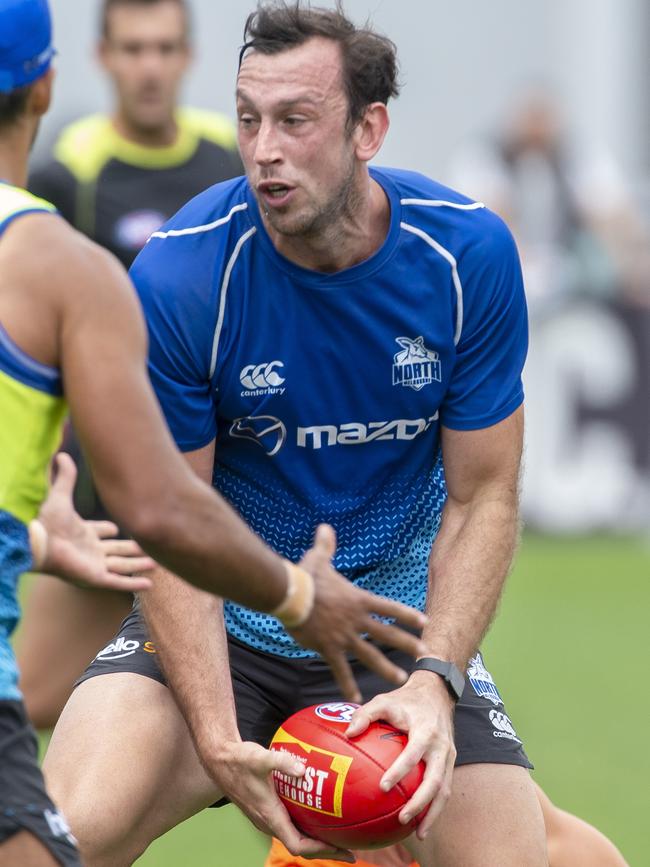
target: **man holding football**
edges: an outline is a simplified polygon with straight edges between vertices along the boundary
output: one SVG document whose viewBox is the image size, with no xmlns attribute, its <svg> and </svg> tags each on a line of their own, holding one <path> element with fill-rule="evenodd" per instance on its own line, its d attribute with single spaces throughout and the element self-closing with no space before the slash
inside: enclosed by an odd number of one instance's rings
<svg viewBox="0 0 650 867">
<path fill-rule="evenodd" d="M 326 519 L 338 532 L 335 566 L 357 585 L 426 610 L 422 653 L 414 669 L 402 653 L 389 653 L 395 663 L 414 670 L 406 683 L 394 691 L 349 659 L 366 704 L 354 715 L 348 734 L 360 733 L 373 719 L 384 718 L 408 733 L 408 746 L 382 780 L 388 790 L 422 758 L 427 765 L 423 782 L 400 816 L 403 822 L 430 806 L 407 847 L 422 867 L 544 867 L 548 864 L 543 821 L 524 750 L 477 649 L 495 611 L 516 544 L 523 421 L 521 373 L 527 346 L 526 311 L 517 251 L 505 225 L 482 205 L 415 173 L 369 167 L 388 131 L 387 101 L 397 95 L 395 47 L 388 39 L 353 25 L 340 11 L 263 3 L 248 19 L 237 82 L 239 144 L 248 177 L 215 186 L 193 200 L 153 236 L 131 270 L 149 324 L 151 378 L 176 442 L 201 478 L 212 483 L 271 546 L 291 560 L 301 556 L 316 525 Z M 128 656 L 106 647 L 88 668 L 56 727 L 44 767 L 90 867 L 129 865 L 158 836 L 200 809 L 230 799 L 265 831 L 285 813 L 268 780 L 261 781 L 243 761 L 249 741 L 267 744 L 279 722 L 299 707 L 337 698 L 336 686 L 320 659 L 300 648 L 275 619 L 229 603 L 224 607 L 162 570 L 115 640 L 136 642 Z M 297 854 L 315 855 L 317 844 L 294 833 L 283 840 Z M 130 810 L 115 809 L 114 790 Z"/>
</svg>

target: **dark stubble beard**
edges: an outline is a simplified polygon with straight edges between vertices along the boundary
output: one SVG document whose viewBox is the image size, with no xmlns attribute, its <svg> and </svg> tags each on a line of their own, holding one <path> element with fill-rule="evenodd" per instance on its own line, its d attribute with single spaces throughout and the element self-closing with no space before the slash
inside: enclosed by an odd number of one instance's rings
<svg viewBox="0 0 650 867">
<path fill-rule="evenodd" d="M 312 238 L 327 238 L 330 244 L 334 244 L 343 235 L 347 216 L 353 215 L 357 208 L 360 197 L 355 185 L 355 157 L 351 153 L 347 172 L 333 195 L 314 212 L 297 217 L 288 225 L 279 214 L 264 209 L 265 215 L 274 230 L 283 235 L 294 238 L 300 237 L 307 241 Z"/>
</svg>

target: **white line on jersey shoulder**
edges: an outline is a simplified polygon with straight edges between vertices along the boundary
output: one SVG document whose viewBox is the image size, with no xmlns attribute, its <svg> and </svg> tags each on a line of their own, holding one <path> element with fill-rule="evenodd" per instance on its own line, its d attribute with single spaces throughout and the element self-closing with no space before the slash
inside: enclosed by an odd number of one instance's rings
<svg viewBox="0 0 650 867">
<path fill-rule="evenodd" d="M 448 207 L 463 210 L 475 210 L 485 208 L 484 203 L 480 202 L 464 203 L 466 204 L 442 200 L 413 199 L 405 198 L 400 200 L 401 205 L 410 205 L 430 207 Z"/>
<path fill-rule="evenodd" d="M 454 338 L 454 345 L 458 344 L 461 335 L 463 322 L 463 290 L 457 268 L 457 261 L 451 252 L 444 247 L 428 234 L 419 228 L 403 222 L 400 223 L 401 228 L 419 237 L 423 240 L 449 263 L 451 267 L 452 279 L 456 293 L 457 299 L 457 307 L 456 326 Z"/>
<path fill-rule="evenodd" d="M 248 206 L 246 202 L 234 206 L 226 216 L 218 219 L 208 224 L 180 229 L 172 229 L 165 232 L 157 231 L 151 234 L 150 238 L 162 238 L 175 237 L 200 233 L 210 231 L 230 221 L 233 216 L 236 212 L 246 210 Z"/>
<path fill-rule="evenodd" d="M 234 248 L 226 267 L 221 287 L 218 318 L 213 339 L 210 370 L 210 379 L 216 370 L 219 341 L 224 319 L 227 294 L 232 270 L 243 246 L 247 240 L 255 234 L 257 230 L 255 226 L 253 226 L 239 238 Z"/>
</svg>

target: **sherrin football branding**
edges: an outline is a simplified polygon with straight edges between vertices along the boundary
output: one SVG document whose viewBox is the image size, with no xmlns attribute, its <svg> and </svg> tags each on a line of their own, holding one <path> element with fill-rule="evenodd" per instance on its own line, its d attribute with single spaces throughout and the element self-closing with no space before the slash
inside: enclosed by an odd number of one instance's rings
<svg viewBox="0 0 650 867">
<path fill-rule="evenodd" d="M 306 808 L 329 816 L 342 817 L 343 791 L 346 777 L 353 761 L 352 757 L 342 755 L 313 746 L 293 736 L 281 727 L 274 736 L 273 743 L 287 745 L 280 750 L 290 753 L 305 765 L 305 776 L 295 777 L 274 771 L 274 777 L 278 794 L 285 799 Z"/>
<path fill-rule="evenodd" d="M 306 772 L 301 778 L 274 772 L 274 784 L 294 824 L 305 833 L 332 845 L 345 848 L 365 848 L 398 842 L 410 834 L 421 820 L 422 812 L 403 825 L 399 820 L 400 812 L 424 780 L 425 765 L 422 760 L 386 793 L 381 788 L 381 779 L 390 766 L 397 760 L 407 743 L 407 734 L 382 721 L 374 721 L 359 735 L 348 739 L 345 734 L 358 705 L 340 700 L 305 707 L 290 716 L 277 731 L 270 745 L 271 750 L 282 751 L 303 763 Z"/>
<path fill-rule="evenodd" d="M 361 706 L 355 703 L 337 702 L 331 702 L 316 706 L 313 711 L 317 716 L 331 722 L 339 722 L 347 725 L 351 722 L 354 711 Z"/>
</svg>

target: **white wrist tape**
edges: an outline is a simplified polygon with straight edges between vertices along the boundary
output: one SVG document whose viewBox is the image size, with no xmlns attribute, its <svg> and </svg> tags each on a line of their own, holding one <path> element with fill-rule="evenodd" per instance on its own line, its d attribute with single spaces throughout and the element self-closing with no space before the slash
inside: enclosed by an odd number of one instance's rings
<svg viewBox="0 0 650 867">
<path fill-rule="evenodd" d="M 40 570 L 45 562 L 47 554 L 48 544 L 48 534 L 44 525 L 37 518 L 29 522 L 28 529 L 30 545 L 32 554 L 33 568 L 36 571 Z"/>
<path fill-rule="evenodd" d="M 315 593 L 314 578 L 305 570 L 285 560 L 288 577 L 287 593 L 283 602 L 270 613 L 281 621 L 285 627 L 294 628 L 303 624 L 309 617 L 313 609 Z"/>
</svg>

